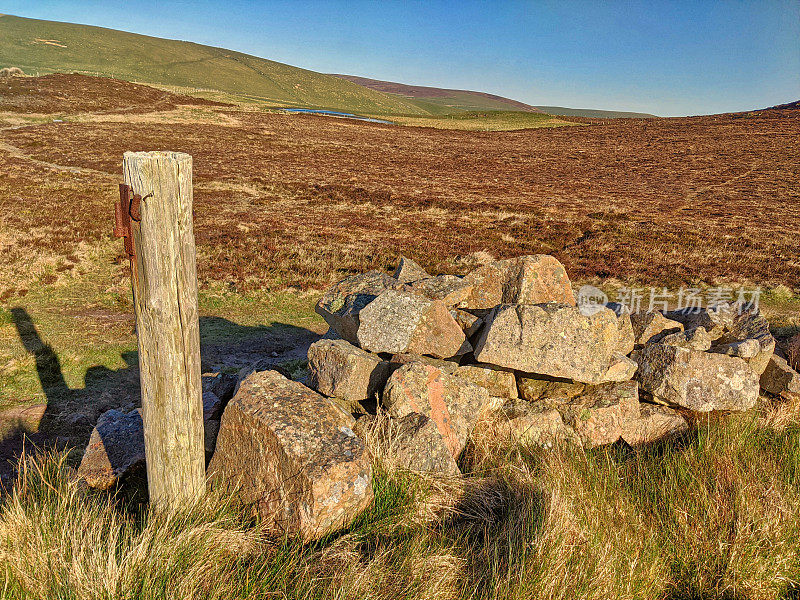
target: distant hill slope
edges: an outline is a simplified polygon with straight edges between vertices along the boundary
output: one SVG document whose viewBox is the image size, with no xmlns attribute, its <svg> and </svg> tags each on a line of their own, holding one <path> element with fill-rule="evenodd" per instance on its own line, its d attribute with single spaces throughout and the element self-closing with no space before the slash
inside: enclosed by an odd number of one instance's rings
<svg viewBox="0 0 800 600">
<path fill-rule="evenodd" d="M 656 115 L 643 113 L 589 109 L 577 109 L 554 106 L 534 106 L 504 97 L 483 92 L 411 85 L 367 78 L 353 75 L 333 74 L 333 76 L 344 79 L 374 90 L 397 95 L 413 100 L 420 106 L 431 112 L 451 112 L 455 110 L 464 110 L 468 111 L 485 110 L 518 111 L 544 113 L 553 115 L 574 116 L 594 118 L 648 118 Z"/>
<path fill-rule="evenodd" d="M 0 67 L 20 67 L 27 73 L 75 72 L 162 85 L 218 90 L 231 93 L 256 96 L 272 102 L 286 105 L 333 109 L 374 114 L 428 114 L 425 109 L 399 96 L 386 94 L 338 78 L 229 50 L 182 41 L 164 39 L 91 26 L 33 19 L 4 15 L 0 19 Z"/>
<path fill-rule="evenodd" d="M 800 109 L 800 100 L 791 102 L 774 106 L 764 110 L 777 109 L 775 110 L 789 109 L 793 110 Z"/>
<path fill-rule="evenodd" d="M 645 113 L 618 111 L 614 111 L 595 109 L 581 109 L 553 106 L 536 106 L 535 108 L 552 115 L 607 119 L 620 118 L 651 118 L 656 117 L 656 115 Z"/>
<path fill-rule="evenodd" d="M 470 111 L 481 110 L 510 110 L 528 112 L 542 112 L 537 108 L 521 102 L 500 96 L 483 92 L 412 85 L 372 79 L 358 76 L 339 74 L 331 74 L 335 77 L 356 83 L 367 88 L 412 99 L 419 102 L 428 109 L 430 104 L 435 106 L 435 110 L 452 111 L 453 109 Z"/>
</svg>

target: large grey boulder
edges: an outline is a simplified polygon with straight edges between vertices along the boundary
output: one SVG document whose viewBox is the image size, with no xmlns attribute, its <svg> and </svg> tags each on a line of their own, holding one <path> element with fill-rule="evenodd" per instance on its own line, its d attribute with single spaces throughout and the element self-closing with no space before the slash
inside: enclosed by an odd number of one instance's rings
<svg viewBox="0 0 800 600">
<path fill-rule="evenodd" d="M 685 417 L 675 410 L 665 406 L 646 403 L 641 403 L 639 417 L 623 423 L 622 439 L 631 446 L 635 447 L 669 440 L 686 433 L 689 427 L 688 423 Z"/>
<path fill-rule="evenodd" d="M 215 452 L 207 471 L 213 485 L 237 489 L 240 501 L 258 510 L 263 519 L 279 533 L 298 534 L 305 540 L 316 539 L 345 525 L 362 511 L 372 500 L 371 475 L 371 459 L 363 443 L 353 432 L 354 420 L 321 395 L 273 371 L 254 372 L 244 380 L 223 414 Z"/>
<path fill-rule="evenodd" d="M 581 382 L 594 384 L 612 381 L 630 380 L 636 368 L 635 363 L 620 353 L 620 333 L 617 317 L 612 310 L 604 308 L 590 315 L 584 315 L 578 307 L 562 304 L 551 303 L 534 305 L 501 305 L 490 313 L 476 343 L 475 356 L 478 361 L 530 373 L 570 379 Z"/>
<path fill-rule="evenodd" d="M 384 291 L 404 289 L 406 285 L 380 271 L 371 271 L 351 276 L 334 285 L 325 292 L 318 302 L 315 309 L 325 320 L 331 328 L 343 338 L 352 343 L 357 343 L 357 334 L 359 327 L 359 312 Z"/>
<path fill-rule="evenodd" d="M 455 375 L 451 375 L 424 363 L 415 362 L 402 367 L 391 375 L 383 394 L 383 404 L 393 418 L 402 418 L 412 413 L 419 413 L 431 419 L 435 424 L 447 447 L 454 458 L 458 456 L 464 448 L 471 432 L 480 415 L 490 404 L 490 397 L 486 389 Z"/>
<path fill-rule="evenodd" d="M 393 277 L 402 283 L 409 283 L 430 277 L 430 275 L 417 263 L 411 259 L 404 256 L 401 256 L 398 266 L 393 274 Z"/>
<path fill-rule="evenodd" d="M 760 377 L 760 385 L 763 390 L 769 393 L 777 396 L 781 396 L 788 399 L 800 395 L 800 374 L 791 367 L 785 359 L 773 353 L 764 371 Z"/>
<path fill-rule="evenodd" d="M 115 487 L 129 477 L 144 476 L 145 463 L 144 432 L 140 408 L 127 413 L 113 409 L 102 414 L 92 432 L 77 472 L 79 477 L 86 481 L 89 487 L 100 490 L 107 490 Z"/>
<path fill-rule="evenodd" d="M 438 300 L 431 300 L 410 292 L 387 290 L 378 295 L 365 307 L 359 312 L 359 323 L 356 338 L 358 345 L 365 350 L 378 353 L 413 353 L 443 358 L 464 354 L 472 350 L 461 328 L 453 318 L 444 303 Z"/>
<path fill-rule="evenodd" d="M 581 445 L 581 441 L 573 429 L 565 424 L 560 412 L 554 408 L 537 403 L 530 403 L 522 401 L 508 402 L 501 410 L 494 412 L 492 421 L 493 431 L 497 436 L 525 446 L 535 445 L 550 448 L 566 443 Z"/>
<path fill-rule="evenodd" d="M 654 343 L 634 352 L 632 356 L 639 366 L 636 376 L 642 389 L 661 402 L 684 407 L 699 412 L 706 412 L 715 410 L 744 411 L 753 407 L 758 399 L 759 377 L 743 359 L 666 344 Z"/>
<path fill-rule="evenodd" d="M 310 346 L 308 352 L 309 386 L 325 396 L 340 398 L 350 407 L 350 412 L 357 412 L 360 408 L 360 403 L 376 399 L 386 382 L 391 372 L 390 364 L 378 356 L 356 347 L 345 340 L 320 340 Z"/>
<path fill-rule="evenodd" d="M 469 296 L 463 303 L 462 307 L 472 309 L 485 309 L 492 308 L 500 304 L 537 304 L 549 302 L 556 302 L 571 305 L 576 304 L 570 281 L 562 264 L 550 255 L 530 255 L 504 260 L 494 261 L 479 267 L 464 277 L 464 281 L 473 286 Z"/>
</svg>

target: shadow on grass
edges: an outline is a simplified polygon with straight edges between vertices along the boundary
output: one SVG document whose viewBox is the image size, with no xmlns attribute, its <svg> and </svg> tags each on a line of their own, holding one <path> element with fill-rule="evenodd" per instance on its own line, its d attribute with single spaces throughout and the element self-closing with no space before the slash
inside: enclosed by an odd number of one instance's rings
<svg viewBox="0 0 800 600">
<path fill-rule="evenodd" d="M 137 351 L 128 351 L 120 354 L 126 365 L 119 369 L 111 369 L 101 364 L 86 369 L 83 388 L 71 388 L 66 381 L 58 354 L 52 346 L 43 340 L 30 314 L 23 307 L 13 307 L 10 312 L 22 346 L 34 357 L 37 375 L 47 402 L 32 409 L 37 418 L 23 419 L 12 415 L 6 420 L 0 414 L 0 484 L 6 488 L 13 479 L 15 462 L 24 449 L 28 454 L 51 449 L 75 448 L 82 451 L 99 416 L 110 409 L 129 411 L 139 407 L 141 402 Z M 306 355 L 308 346 L 319 338 L 319 334 L 307 329 L 281 323 L 264 326 L 243 326 L 221 317 L 200 317 L 201 361 L 203 372 L 253 368 L 264 370 L 288 362 L 298 361 Z"/>
</svg>

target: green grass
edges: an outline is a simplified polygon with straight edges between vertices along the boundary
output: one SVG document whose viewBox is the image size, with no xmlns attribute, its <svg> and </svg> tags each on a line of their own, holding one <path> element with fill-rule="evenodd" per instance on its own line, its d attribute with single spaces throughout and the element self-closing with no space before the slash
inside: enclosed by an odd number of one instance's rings
<svg viewBox="0 0 800 600">
<path fill-rule="evenodd" d="M 0 588 L 3 598 L 148 599 L 162 598 L 409 599 L 695 599 L 744 600 L 797 598 L 800 582 L 800 433 L 797 425 L 775 430 L 751 414 L 704 426 L 678 444 L 634 453 L 612 448 L 587 452 L 566 448 L 549 451 L 484 443 L 479 435 L 463 466 L 472 472 L 464 479 L 433 479 L 391 470 L 385 448 L 371 447 L 376 459 L 373 505 L 344 530 L 316 543 L 303 544 L 294 539 L 270 539 L 227 498 L 212 493 L 196 506 L 159 514 L 105 495 L 84 492 L 62 454 L 28 461 L 13 491 L 0 505 Z"/>
<path fill-rule="evenodd" d="M 649 118 L 656 116 L 646 113 L 592 109 L 571 108 L 556 106 L 536 106 L 534 107 L 549 114 L 561 116 L 572 116 L 592 118 Z"/>
<path fill-rule="evenodd" d="M 229 50 L 182 41 L 164 39 L 84 25 L 32 19 L 6 15 L 0 17 L 0 66 L 18 66 L 28 74 L 46 74 L 55 71 L 107 76 L 121 79 L 193 89 L 209 89 L 239 95 L 255 96 L 264 101 L 288 105 L 338 109 L 357 113 L 392 114 L 425 114 L 423 110 L 412 102 L 376 91 L 330 76 Z"/>
<path fill-rule="evenodd" d="M 545 127 L 570 126 L 575 124 L 546 114 L 516 111 L 483 110 L 481 111 L 469 111 L 428 117 L 424 116 L 394 116 L 392 120 L 403 125 L 475 131 L 505 131 Z"/>
</svg>

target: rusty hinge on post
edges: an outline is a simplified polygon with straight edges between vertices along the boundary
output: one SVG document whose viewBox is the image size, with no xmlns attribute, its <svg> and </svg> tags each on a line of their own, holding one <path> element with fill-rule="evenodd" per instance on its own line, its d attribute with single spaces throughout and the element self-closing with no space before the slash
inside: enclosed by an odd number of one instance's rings
<svg viewBox="0 0 800 600">
<path fill-rule="evenodd" d="M 142 198 L 139 194 L 134 194 L 131 186 L 124 184 L 119 184 L 120 199 L 115 206 L 115 219 L 114 236 L 124 238 L 124 245 L 126 253 L 131 263 L 132 269 L 135 259 L 135 250 L 131 226 L 131 221 L 141 221 L 140 206 Z"/>
</svg>

